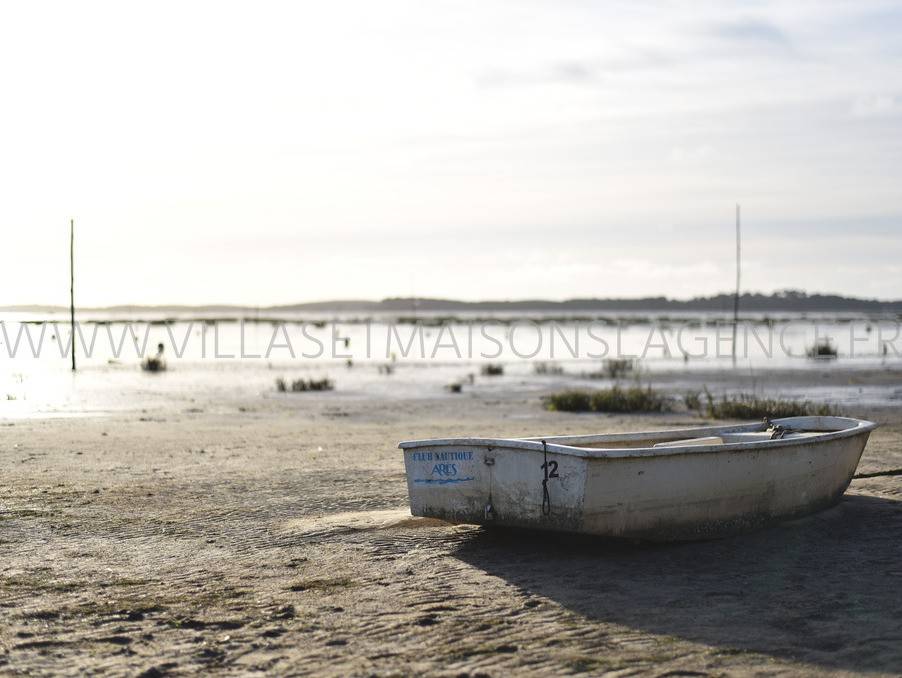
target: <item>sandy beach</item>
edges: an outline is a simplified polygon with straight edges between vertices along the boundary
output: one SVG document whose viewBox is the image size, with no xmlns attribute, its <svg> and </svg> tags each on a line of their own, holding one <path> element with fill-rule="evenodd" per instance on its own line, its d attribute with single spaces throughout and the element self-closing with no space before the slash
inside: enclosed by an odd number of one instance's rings
<svg viewBox="0 0 902 678">
<path fill-rule="evenodd" d="M 69 674 L 189 675 L 214 670 L 222 674 L 503 676 L 517 675 L 897 675 L 902 669 L 902 496 L 897 470 L 902 468 L 902 419 L 898 406 L 864 407 L 849 413 L 879 421 L 857 473 L 841 504 L 815 516 L 727 540 L 654 546 L 526 533 L 506 533 L 409 517 L 399 440 L 457 434 L 527 435 L 647 429 L 698 424 L 703 420 L 685 413 L 649 416 L 574 415 L 544 411 L 541 387 L 510 388 L 394 401 L 333 393 L 202 401 L 96 416 L 3 421 L 0 431 L 0 610 L 0 674 Z"/>
<path fill-rule="evenodd" d="M 561 676 L 860 676 L 902 676 L 902 2 L 642 1 L 347 2 L 5 3 L 0 14 L 0 187 L 0 677 L 247 676 L 506 678 Z"/>
</svg>

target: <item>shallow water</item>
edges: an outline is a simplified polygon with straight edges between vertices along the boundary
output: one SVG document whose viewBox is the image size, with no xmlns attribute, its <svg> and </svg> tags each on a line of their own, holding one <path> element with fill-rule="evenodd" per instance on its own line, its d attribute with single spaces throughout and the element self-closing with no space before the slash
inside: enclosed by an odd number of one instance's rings
<svg viewBox="0 0 902 678">
<path fill-rule="evenodd" d="M 234 361 L 223 363 L 175 362 L 166 373 L 145 373 L 136 365 L 87 365 L 74 374 L 63 366 L 43 366 L 28 372 L 4 372 L 0 378 L 0 419 L 72 416 L 97 416 L 125 412 L 137 412 L 151 415 L 169 412 L 226 411 L 255 400 L 283 402 L 289 407 L 308 398 L 338 404 L 362 400 L 380 401 L 504 396 L 516 392 L 527 398 L 564 388 L 601 388 L 616 383 L 608 379 L 589 379 L 585 375 L 588 366 L 577 362 L 567 363 L 563 374 L 547 375 L 536 374 L 532 363 L 509 363 L 502 376 L 482 377 L 478 364 L 439 363 L 424 365 L 399 365 L 390 376 L 380 372 L 378 365 L 368 364 L 349 368 L 341 364 L 293 365 L 271 365 Z M 671 371 L 649 370 L 625 377 L 620 383 L 648 382 L 676 396 L 707 387 L 714 392 L 749 392 L 844 405 L 902 405 L 902 379 L 887 378 L 874 382 L 874 372 L 841 365 L 830 370 L 828 383 L 822 384 L 815 368 L 801 372 L 754 370 L 683 370 L 677 365 Z M 328 376 L 336 386 L 331 392 L 281 393 L 276 390 L 275 379 L 317 379 Z M 463 393 L 452 393 L 447 385 L 462 382 Z"/>
<path fill-rule="evenodd" d="M 462 383 L 465 393 L 517 392 L 538 393 L 554 388 L 604 386 L 611 380 L 587 377 L 603 373 L 605 359 L 623 358 L 637 367 L 623 379 L 662 382 L 675 391 L 701 388 L 713 372 L 724 390 L 752 390 L 840 404 L 902 404 L 902 381 L 858 379 L 860 373 L 902 370 L 902 334 L 897 323 L 886 320 L 786 319 L 775 322 L 743 322 L 738 329 L 739 359 L 732 370 L 732 328 L 720 318 L 621 322 L 593 320 L 556 321 L 538 318 L 508 322 L 456 322 L 437 327 L 427 318 L 421 325 L 374 322 L 280 321 L 247 322 L 188 320 L 159 324 L 111 319 L 110 324 L 87 323 L 78 327 L 76 347 L 79 369 L 75 375 L 69 369 L 70 330 L 64 322 L 33 324 L 8 316 L 0 320 L 0 418 L 87 415 L 132 411 L 188 411 L 202 402 L 204 409 L 255 398 L 398 399 L 461 397 L 446 390 L 451 383 Z M 336 383 L 336 391 L 313 394 L 277 393 L 275 379 L 329 379 Z M 141 357 L 153 354 L 162 342 L 170 369 L 152 375 L 139 370 Z M 804 352 L 816 341 L 829 338 L 840 357 L 827 361 L 807 359 Z M 488 363 L 504 365 L 504 376 L 483 377 L 480 369 Z M 829 383 L 819 384 L 817 376 L 829 372 Z M 537 374 L 540 363 L 551 369 Z"/>
</svg>

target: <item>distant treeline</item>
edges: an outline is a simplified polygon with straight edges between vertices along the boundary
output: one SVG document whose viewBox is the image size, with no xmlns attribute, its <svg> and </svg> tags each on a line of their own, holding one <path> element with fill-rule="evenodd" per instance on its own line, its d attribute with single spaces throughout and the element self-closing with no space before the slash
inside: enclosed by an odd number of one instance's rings
<svg viewBox="0 0 902 678">
<path fill-rule="evenodd" d="M 152 312 L 173 313 L 211 313 L 251 315 L 268 312 L 279 313 L 299 312 L 338 313 L 395 313 L 407 315 L 419 312 L 439 313 L 460 312 L 534 312 L 567 314 L 585 312 L 731 312 L 733 305 L 733 294 L 720 294 L 713 296 L 679 300 L 662 297 L 622 298 L 588 298 L 557 301 L 536 299 L 532 300 L 506 301 L 501 300 L 472 302 L 442 299 L 418 298 L 390 298 L 379 301 L 355 300 L 340 300 L 286 305 L 253 307 L 233 305 L 210 305 L 190 306 L 180 305 L 91 307 L 80 310 L 116 313 Z M 837 313 L 902 314 L 902 300 L 886 301 L 820 294 L 808 294 L 801 291 L 787 290 L 772 294 L 746 293 L 741 295 L 740 308 L 743 313 Z M 1 311 L 20 312 L 64 312 L 66 307 L 34 306 L 0 306 Z"/>
<path fill-rule="evenodd" d="M 621 299 L 588 298 L 559 301 L 539 300 L 471 302 L 437 299 L 390 298 L 379 302 L 369 302 L 366 307 L 356 307 L 352 310 L 382 311 L 408 313 L 413 309 L 432 312 L 467 311 L 573 312 L 602 312 L 609 311 L 666 312 L 677 311 L 732 312 L 734 294 L 720 294 L 713 296 L 679 300 L 660 297 L 627 298 Z M 797 291 L 785 291 L 769 295 L 754 293 L 741 294 L 740 307 L 743 312 L 829 312 L 902 313 L 902 300 L 888 301 L 861 299 L 834 295 L 808 294 Z M 282 307 L 276 310 L 312 310 L 308 304 L 292 307 Z M 321 310 L 343 310 L 337 306 L 330 306 L 327 302 Z"/>
</svg>

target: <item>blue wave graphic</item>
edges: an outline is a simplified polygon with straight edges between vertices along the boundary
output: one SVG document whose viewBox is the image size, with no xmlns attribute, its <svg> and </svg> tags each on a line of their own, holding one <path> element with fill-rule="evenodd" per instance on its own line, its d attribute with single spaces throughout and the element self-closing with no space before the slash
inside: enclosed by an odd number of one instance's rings
<svg viewBox="0 0 902 678">
<path fill-rule="evenodd" d="M 465 482 L 473 480 L 473 477 L 468 477 L 464 478 L 436 479 L 414 479 L 413 483 L 420 484 L 437 484 L 441 485 Z"/>
</svg>

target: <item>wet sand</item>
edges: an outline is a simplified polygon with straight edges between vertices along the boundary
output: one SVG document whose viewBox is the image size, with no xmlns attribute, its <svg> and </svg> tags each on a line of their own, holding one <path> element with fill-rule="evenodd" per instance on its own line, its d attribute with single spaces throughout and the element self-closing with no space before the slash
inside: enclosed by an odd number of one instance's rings
<svg viewBox="0 0 902 678">
<path fill-rule="evenodd" d="M 105 417 L 4 422 L 0 427 L 0 673 L 187 675 L 204 672 L 315 675 L 747 675 L 898 674 L 902 669 L 902 475 L 881 475 L 855 480 L 841 504 L 821 514 L 740 537 L 709 542 L 651 546 L 454 526 L 409 517 L 399 440 L 456 434 L 533 435 L 684 426 L 704 421 L 686 414 L 623 417 L 546 413 L 535 390 L 494 392 L 390 402 L 309 394 L 223 403 L 197 402 L 180 410 L 121 413 Z M 878 474 L 902 468 L 902 416 L 897 406 L 851 413 L 884 422 L 868 444 L 858 473 Z"/>
</svg>

